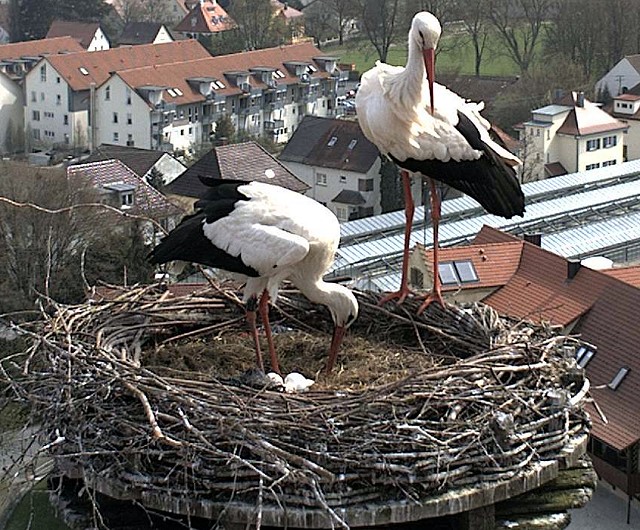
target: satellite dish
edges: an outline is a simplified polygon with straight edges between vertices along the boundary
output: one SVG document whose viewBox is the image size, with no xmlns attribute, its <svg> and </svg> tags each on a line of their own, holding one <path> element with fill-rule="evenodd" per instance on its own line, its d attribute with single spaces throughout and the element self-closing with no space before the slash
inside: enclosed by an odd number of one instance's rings
<svg viewBox="0 0 640 530">
<path fill-rule="evenodd" d="M 275 173 L 272 169 L 268 169 L 264 171 L 265 175 L 268 179 L 272 179 L 275 177 Z"/>
</svg>

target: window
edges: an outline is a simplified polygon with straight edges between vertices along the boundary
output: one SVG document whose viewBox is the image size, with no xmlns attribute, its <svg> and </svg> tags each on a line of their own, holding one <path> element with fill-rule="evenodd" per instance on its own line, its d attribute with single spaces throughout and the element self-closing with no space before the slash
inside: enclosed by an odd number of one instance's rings
<svg viewBox="0 0 640 530">
<path fill-rule="evenodd" d="M 127 123 L 128 125 L 132 125 L 132 115 L 131 113 L 127 113 Z"/>
<path fill-rule="evenodd" d="M 36 110 L 33 110 L 32 113 L 32 120 L 35 121 L 40 121 L 40 111 Z"/>
<path fill-rule="evenodd" d="M 343 184 L 347 183 L 347 177 L 344 175 L 340 175 L 339 180 L 339 182 Z"/>
<path fill-rule="evenodd" d="M 617 138 L 614 134 L 613 136 L 608 136 L 603 138 L 602 140 L 602 144 L 603 148 L 609 148 L 613 147 L 617 145 Z"/>
<path fill-rule="evenodd" d="M 64 125 L 68 125 L 69 123 L 68 116 L 66 113 L 63 117 L 63 123 Z"/>
<path fill-rule="evenodd" d="M 42 92 L 40 94 L 40 101 L 45 101 L 45 94 L 46 93 Z"/>
<path fill-rule="evenodd" d="M 125 94 L 126 96 L 126 103 L 127 105 L 131 105 L 132 101 L 131 94 L 131 90 L 130 88 L 126 88 Z"/>
<path fill-rule="evenodd" d="M 85 67 L 81 66 L 80 68 L 79 66 L 79 71 L 80 71 L 82 75 L 86 76 L 90 74 L 89 73 L 87 69 Z"/>
<path fill-rule="evenodd" d="M 46 65 L 42 65 L 40 68 L 40 81 L 42 82 L 46 82 L 47 80 Z"/>
<path fill-rule="evenodd" d="M 118 123 L 118 114 L 117 112 L 113 112 L 113 123 Z"/>
<path fill-rule="evenodd" d="M 355 139 L 351 140 L 348 146 L 349 151 L 350 150 L 353 150 L 355 147 L 357 143 L 357 141 L 358 140 Z"/>
<path fill-rule="evenodd" d="M 53 131 L 45 130 L 44 132 L 44 136 L 47 138 L 52 139 L 54 137 L 54 133 Z"/>
<path fill-rule="evenodd" d="M 328 142 L 327 145 L 329 147 L 333 147 L 336 143 L 338 139 L 336 136 L 332 136 Z"/>
<path fill-rule="evenodd" d="M 114 132 L 113 135 L 113 141 L 114 143 L 118 143 L 119 141 L 119 134 L 118 132 Z"/>
<path fill-rule="evenodd" d="M 36 102 L 37 100 L 37 95 L 35 91 L 31 91 L 31 102 Z"/>
<path fill-rule="evenodd" d="M 323 173 L 316 173 L 316 184 L 320 186 L 327 186 L 327 175 Z"/>
<path fill-rule="evenodd" d="M 540 129 L 538 128 L 536 128 L 536 134 L 535 132 L 536 137 L 539 137 L 540 135 Z"/>
<path fill-rule="evenodd" d="M 121 195 L 121 204 L 123 207 L 127 207 L 132 205 L 134 201 L 134 196 L 133 191 L 129 191 L 127 192 L 123 192 Z"/>
<path fill-rule="evenodd" d="M 586 150 L 588 151 L 592 151 L 600 149 L 600 138 L 596 139 L 588 140 L 586 144 Z"/>
<path fill-rule="evenodd" d="M 424 273 L 419 269 L 415 267 L 411 267 L 410 272 L 410 283 L 413 287 L 421 289 L 424 288 Z"/>
<path fill-rule="evenodd" d="M 630 370 L 627 366 L 622 367 L 607 386 L 612 390 L 616 390 L 626 376 Z"/>
<path fill-rule="evenodd" d="M 44 117 L 47 118 L 54 118 L 54 112 L 44 111 Z"/>
<path fill-rule="evenodd" d="M 472 262 L 468 260 L 463 261 L 445 262 L 439 264 L 439 276 L 443 285 L 454 285 L 464 283 L 472 283 L 478 281 L 478 277 Z"/>
<path fill-rule="evenodd" d="M 358 191 L 363 192 L 369 192 L 374 190 L 374 180 L 372 179 L 358 179 Z"/>
<path fill-rule="evenodd" d="M 344 221 L 348 220 L 347 212 L 347 208 L 343 207 L 336 207 L 336 216 L 340 221 Z"/>
<path fill-rule="evenodd" d="M 592 346 L 587 344 L 583 344 L 577 349 L 575 357 L 577 365 L 584 368 L 595 354 L 597 350 Z"/>
<path fill-rule="evenodd" d="M 602 167 L 605 167 L 614 165 L 618 162 L 615 160 L 608 160 L 610 161 L 606 161 L 602 162 Z"/>
<path fill-rule="evenodd" d="M 108 101 L 110 100 L 110 86 L 107 86 L 105 89 L 105 100 Z"/>
<path fill-rule="evenodd" d="M 592 170 L 600 167 L 600 163 L 592 163 L 594 164 L 589 164 L 586 166 L 586 170 Z"/>
<path fill-rule="evenodd" d="M 135 144 L 133 139 L 133 135 L 132 134 L 128 134 L 127 136 L 127 140 L 126 145 L 129 146 L 134 146 Z"/>
<path fill-rule="evenodd" d="M 35 129 L 32 129 L 32 137 L 37 140 L 40 140 L 40 131 L 41 130 L 33 128 Z"/>
<path fill-rule="evenodd" d="M 61 96 L 62 95 L 58 94 L 56 96 L 56 105 L 59 106 L 61 105 Z"/>
</svg>

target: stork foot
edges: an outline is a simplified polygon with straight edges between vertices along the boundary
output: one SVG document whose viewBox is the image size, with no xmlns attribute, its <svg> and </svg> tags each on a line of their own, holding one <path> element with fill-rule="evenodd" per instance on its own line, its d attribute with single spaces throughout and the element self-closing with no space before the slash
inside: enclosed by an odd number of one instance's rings
<svg viewBox="0 0 640 530">
<path fill-rule="evenodd" d="M 417 315 L 421 315 L 425 310 L 431 303 L 435 302 L 439 303 L 441 307 L 446 308 L 446 305 L 442 296 L 440 290 L 434 290 L 428 295 L 420 306 L 417 311 Z"/>
<path fill-rule="evenodd" d="M 378 306 L 382 306 L 390 301 L 395 300 L 398 305 L 402 304 L 406 299 L 410 295 L 415 295 L 416 293 L 407 287 L 402 287 L 397 291 L 388 293 L 379 300 Z"/>
</svg>

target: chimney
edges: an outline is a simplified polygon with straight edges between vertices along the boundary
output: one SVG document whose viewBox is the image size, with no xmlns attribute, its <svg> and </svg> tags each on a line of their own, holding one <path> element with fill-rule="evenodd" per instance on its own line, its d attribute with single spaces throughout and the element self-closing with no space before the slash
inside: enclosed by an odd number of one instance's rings
<svg viewBox="0 0 640 530">
<path fill-rule="evenodd" d="M 580 260 L 567 260 L 567 279 L 571 280 L 572 279 L 574 278 L 580 269 L 581 268 L 581 264 Z"/>
<path fill-rule="evenodd" d="M 585 95 L 583 91 L 581 91 L 576 94 L 576 106 L 582 108 L 584 107 L 585 99 Z"/>
<path fill-rule="evenodd" d="M 542 234 L 540 233 L 525 233 L 523 237 L 523 241 L 530 243 L 539 247 L 541 247 L 541 240 Z"/>
</svg>

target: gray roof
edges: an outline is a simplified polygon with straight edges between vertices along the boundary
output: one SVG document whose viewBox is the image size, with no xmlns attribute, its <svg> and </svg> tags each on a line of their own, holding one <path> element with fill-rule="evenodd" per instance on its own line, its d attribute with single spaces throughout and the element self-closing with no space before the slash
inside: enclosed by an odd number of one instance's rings
<svg viewBox="0 0 640 530">
<path fill-rule="evenodd" d="M 564 105 L 560 105 L 552 104 L 538 109 L 532 110 L 532 113 L 538 114 L 542 114 L 551 116 L 559 114 L 570 110 L 572 108 Z"/>
<path fill-rule="evenodd" d="M 102 144 L 95 149 L 95 151 L 86 159 L 82 163 L 94 162 L 106 160 L 116 159 L 122 162 L 140 177 L 144 177 L 159 160 L 168 153 L 160 151 L 118 145 Z"/>
<path fill-rule="evenodd" d="M 344 204 L 355 205 L 359 205 L 367 203 L 365 199 L 360 192 L 352 190 L 343 190 L 337 195 L 332 200 L 332 202 Z"/>
<path fill-rule="evenodd" d="M 152 44 L 164 24 L 158 22 L 130 22 L 124 27 L 119 39 L 119 45 L 125 45 Z"/>
<path fill-rule="evenodd" d="M 295 162 L 311 166 L 323 167 L 346 170 L 364 174 L 369 171 L 379 156 L 379 150 L 368 140 L 364 136 L 357 121 L 305 116 L 280 155 L 279 159 L 286 162 Z"/>
<path fill-rule="evenodd" d="M 205 176 L 226 179 L 263 182 L 278 185 L 299 192 L 305 192 L 309 187 L 297 177 L 256 142 L 248 142 L 215 147 L 169 184 L 166 189 L 168 193 L 195 198 L 200 198 L 207 187 L 199 181 L 199 176 Z"/>
</svg>

